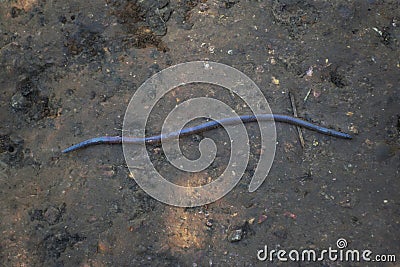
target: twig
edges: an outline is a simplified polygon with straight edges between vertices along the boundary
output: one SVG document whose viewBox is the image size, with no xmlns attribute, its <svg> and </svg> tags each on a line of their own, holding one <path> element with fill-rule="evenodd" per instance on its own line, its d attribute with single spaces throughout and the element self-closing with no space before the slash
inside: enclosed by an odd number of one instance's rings
<svg viewBox="0 0 400 267">
<path fill-rule="evenodd" d="M 289 91 L 289 95 L 293 112 L 294 117 L 298 118 L 297 109 L 295 103 L 294 95 L 290 92 Z M 303 137 L 302 132 L 299 126 L 296 126 L 300 142 L 301 145 L 304 150 L 305 144 L 305 142 Z"/>
<path fill-rule="evenodd" d="M 305 102 L 306 102 L 312 90 L 311 88 L 310 88 L 305 97 L 303 100 Z"/>
</svg>

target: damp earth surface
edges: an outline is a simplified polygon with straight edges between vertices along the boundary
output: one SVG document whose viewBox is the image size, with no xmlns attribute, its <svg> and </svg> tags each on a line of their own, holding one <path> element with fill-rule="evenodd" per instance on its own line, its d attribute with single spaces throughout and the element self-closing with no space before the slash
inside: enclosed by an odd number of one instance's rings
<svg viewBox="0 0 400 267">
<path fill-rule="evenodd" d="M 372 255 L 400 255 L 400 174 L 400 2 L 394 1 L 362 0 L 358 1 L 214 0 L 95 0 L 81 1 L 1 0 L 0 5 L 0 221 L 0 266 L 266 266 L 257 257 L 258 250 L 312 250 L 337 249 L 337 240 L 346 239 L 348 249 L 372 251 Z M 229 65 L 243 72 L 259 86 L 274 113 L 293 115 L 293 103 L 300 118 L 352 134 L 353 140 L 343 140 L 304 130 L 302 144 L 296 127 L 277 123 L 277 146 L 273 165 L 266 180 L 254 193 L 248 192 L 248 186 L 261 152 L 259 130 L 256 124 L 247 125 L 251 152 L 246 172 L 235 188 L 222 199 L 204 206 L 192 208 L 173 207 L 155 200 L 140 188 L 129 171 L 120 145 L 99 145 L 62 155 L 62 149 L 92 137 L 121 134 L 126 107 L 139 86 L 154 74 L 172 65 L 197 60 L 209 60 Z M 183 173 L 168 163 L 161 146 L 148 146 L 148 152 L 157 170 L 179 184 L 194 186 L 208 182 L 222 173 L 229 159 L 229 139 L 222 128 L 181 139 L 183 155 L 193 159 L 199 156 L 198 143 L 205 137 L 214 139 L 218 150 L 216 158 L 209 168 L 199 173 Z M 159 102 L 147 125 L 147 134 L 159 134 L 166 114 L 177 105 L 188 99 L 204 96 L 216 98 L 227 103 L 244 115 L 250 111 L 238 98 L 216 86 L 202 84 L 178 87 Z M 321 266 L 339 266 L 347 264 L 325 258 L 317 262 Z M 275 257 L 266 263 L 283 264 Z M 299 265 L 313 265 L 306 261 Z"/>
</svg>

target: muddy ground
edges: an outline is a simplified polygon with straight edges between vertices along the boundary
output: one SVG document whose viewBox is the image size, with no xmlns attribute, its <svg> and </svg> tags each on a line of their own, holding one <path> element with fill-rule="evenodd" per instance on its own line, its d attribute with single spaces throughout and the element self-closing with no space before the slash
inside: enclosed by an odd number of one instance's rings
<svg viewBox="0 0 400 267">
<path fill-rule="evenodd" d="M 400 138 L 400 3 L 396 1 L 364 0 L 356 1 L 329 1 L 169 0 L 149 1 L 105 0 L 73 1 L 1 0 L 0 5 L 0 203 L 1 209 L 0 266 L 266 266 L 256 258 L 261 248 L 292 250 L 336 248 L 336 240 L 345 238 L 350 249 L 371 250 L 374 254 L 395 254 L 399 260 L 400 244 Z M 235 67 L 253 79 L 268 100 L 273 113 L 293 114 L 288 93 L 294 96 L 299 116 L 313 122 L 353 134 L 353 140 L 342 140 L 303 130 L 305 146 L 301 146 L 295 126 L 277 124 L 278 143 L 274 163 L 267 179 L 257 191 L 250 193 L 246 190 L 259 154 L 258 127 L 249 124 L 248 131 L 252 142 L 252 156 L 243 179 L 228 195 L 214 203 L 196 208 L 176 208 L 156 201 L 139 188 L 127 169 L 120 145 L 96 146 L 68 154 L 61 154 L 62 149 L 91 137 L 106 135 L 120 135 L 126 107 L 135 90 L 153 74 L 169 66 L 193 60 L 211 60 Z M 158 109 L 158 114 L 164 114 L 179 101 L 203 94 L 229 100 L 222 92 L 206 86 L 199 87 L 177 88 Z M 223 129 L 182 139 L 185 152 L 195 158 L 200 138 L 213 137 L 218 144 L 227 144 Z M 219 174 L 224 168 L 230 148 L 222 147 L 214 164 L 199 176 L 179 176 L 178 180 L 199 179 Z M 159 169 L 169 170 L 169 166 L 158 147 L 150 147 L 149 152 Z M 155 133 L 161 129 L 163 117 L 155 115 L 147 131 Z M 311 265 L 328 266 L 344 266 L 349 264 L 326 259 Z M 275 258 L 273 264 L 282 264 Z M 311 263 L 293 263 L 300 266 Z"/>
</svg>

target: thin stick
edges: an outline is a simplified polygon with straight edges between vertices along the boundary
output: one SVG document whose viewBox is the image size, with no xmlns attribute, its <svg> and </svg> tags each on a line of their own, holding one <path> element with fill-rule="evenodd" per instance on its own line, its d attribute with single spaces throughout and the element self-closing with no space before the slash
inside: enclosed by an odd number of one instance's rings
<svg viewBox="0 0 400 267">
<path fill-rule="evenodd" d="M 295 103 L 294 95 L 290 92 L 289 91 L 289 95 L 293 112 L 294 117 L 298 118 L 297 109 Z M 304 150 L 305 147 L 305 143 L 302 132 L 299 126 L 296 126 L 300 142 L 301 145 Z"/>
<path fill-rule="evenodd" d="M 311 88 L 310 88 L 305 97 L 303 100 L 305 102 L 306 102 L 312 90 Z"/>
</svg>

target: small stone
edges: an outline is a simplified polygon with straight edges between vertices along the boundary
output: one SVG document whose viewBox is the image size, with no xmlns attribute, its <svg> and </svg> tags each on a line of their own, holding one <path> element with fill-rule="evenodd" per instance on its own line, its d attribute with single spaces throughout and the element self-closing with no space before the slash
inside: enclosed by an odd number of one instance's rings
<svg viewBox="0 0 400 267">
<path fill-rule="evenodd" d="M 263 214 L 261 214 L 258 219 L 257 223 L 260 224 L 262 223 L 268 218 L 267 215 Z"/>
<path fill-rule="evenodd" d="M 241 229 L 236 229 L 238 230 L 233 230 L 228 236 L 228 240 L 233 243 L 233 242 L 237 242 L 241 240 L 242 240 L 243 234 L 243 230 Z"/>
<path fill-rule="evenodd" d="M 97 252 L 101 253 L 105 253 L 109 251 L 110 250 L 110 246 L 107 242 L 103 241 L 99 241 L 98 244 L 97 248 Z"/>
<path fill-rule="evenodd" d="M 275 85 L 279 85 L 280 83 L 279 79 L 278 79 L 273 76 L 272 75 L 271 82 Z"/>
<path fill-rule="evenodd" d="M 215 51 L 215 46 L 209 46 L 208 50 L 209 50 L 210 53 L 214 53 Z"/>
<path fill-rule="evenodd" d="M 352 124 L 349 128 L 349 131 L 355 134 L 358 134 L 359 132 L 358 127 L 353 125 Z"/>
<path fill-rule="evenodd" d="M 22 93 L 18 92 L 12 96 L 11 101 L 11 106 L 16 110 L 22 110 L 30 106 L 31 104 L 31 102 L 26 99 L 27 98 L 23 96 Z"/>
</svg>

